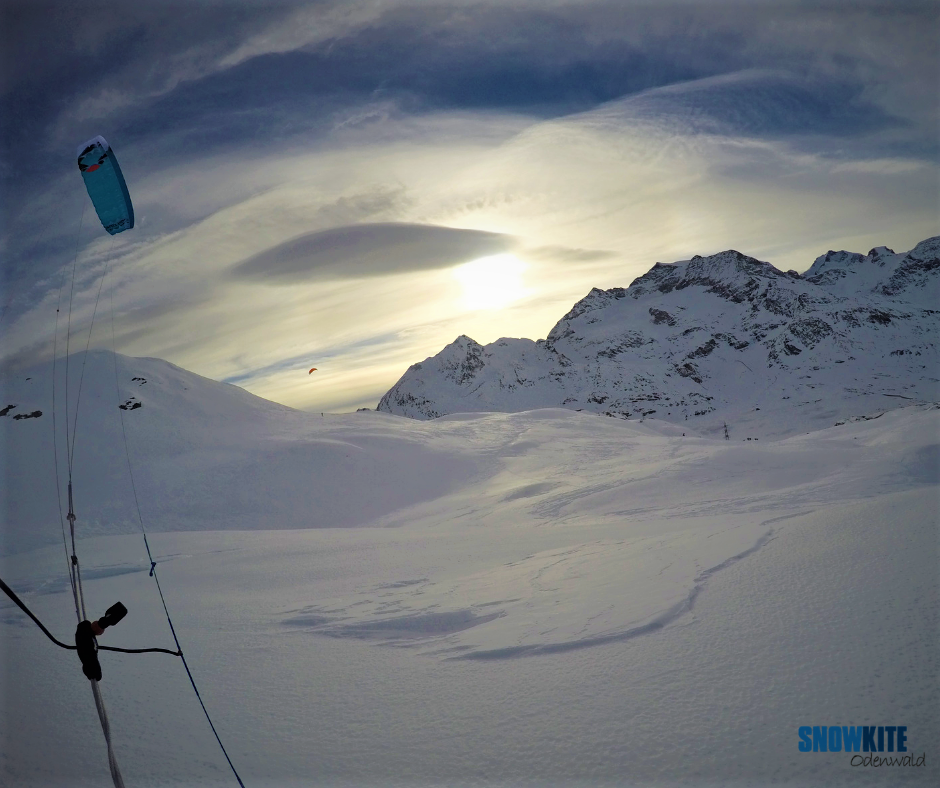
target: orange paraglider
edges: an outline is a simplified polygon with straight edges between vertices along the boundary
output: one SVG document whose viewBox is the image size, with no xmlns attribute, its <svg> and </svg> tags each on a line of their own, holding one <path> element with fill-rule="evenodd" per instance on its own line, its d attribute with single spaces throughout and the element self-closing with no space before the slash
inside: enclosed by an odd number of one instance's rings
<svg viewBox="0 0 940 788">
<path fill-rule="evenodd" d="M 317 368 L 314 367 L 309 370 L 308 375 L 312 373 L 313 371 L 317 371 Z"/>
</svg>

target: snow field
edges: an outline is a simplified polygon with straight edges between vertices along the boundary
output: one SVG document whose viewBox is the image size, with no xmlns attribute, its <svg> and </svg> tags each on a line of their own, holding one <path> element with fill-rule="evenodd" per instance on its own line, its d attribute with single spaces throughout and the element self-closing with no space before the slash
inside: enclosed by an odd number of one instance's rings
<svg viewBox="0 0 940 788">
<path fill-rule="evenodd" d="M 291 411 L 154 360 L 119 360 L 139 378 L 142 407 L 126 415 L 140 499 L 171 614 L 205 701 L 246 785 L 590 785 L 936 784 L 938 727 L 937 616 L 938 410 L 915 406 L 780 441 L 738 442 L 699 437 L 663 422 L 633 423 L 563 410 L 457 415 L 422 423 L 371 412 L 328 418 Z M 0 781 L 18 786 L 99 785 L 108 780 L 101 733 L 76 655 L 54 647 L 12 604 L 1 603 Z M 101 643 L 130 647 L 173 645 L 129 505 L 124 455 L 113 448 L 113 402 L 104 395 L 111 358 L 91 354 L 88 409 L 76 455 L 79 531 L 92 524 L 79 546 L 90 613 L 98 614 L 119 598 L 131 612 Z M 166 655 L 103 654 L 102 684 L 127 785 L 234 785 L 179 661 Z M 3 421 L 6 452 L 2 575 L 55 634 L 67 641 L 75 626 L 46 453 L 52 451 L 44 420 Z M 907 725 L 911 752 L 926 751 L 928 767 L 902 772 L 852 768 L 845 753 L 798 753 L 798 725 Z M 24 401 L 23 381 L 3 388 Z"/>
</svg>

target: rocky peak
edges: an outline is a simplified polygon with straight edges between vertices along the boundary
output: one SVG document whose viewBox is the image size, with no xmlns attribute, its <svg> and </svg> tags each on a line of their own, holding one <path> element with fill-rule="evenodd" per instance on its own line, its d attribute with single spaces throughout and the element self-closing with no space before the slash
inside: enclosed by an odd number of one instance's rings
<svg viewBox="0 0 940 788">
<path fill-rule="evenodd" d="M 874 247 L 865 255 L 848 251 L 830 252 L 816 259 L 804 276 L 804 280 L 819 286 L 836 296 L 848 297 L 877 295 L 927 305 L 938 298 L 938 269 L 940 265 L 940 235 L 921 242 L 907 254 L 899 254 L 885 246 Z"/>
<path fill-rule="evenodd" d="M 889 298 L 907 301 L 936 309 L 940 303 L 940 235 L 921 242 L 914 249 L 902 256 L 895 256 L 896 264 L 886 279 L 875 286 L 874 291 Z"/>
<path fill-rule="evenodd" d="M 896 253 L 891 249 L 885 246 L 872 248 L 868 253 L 867 258 L 872 262 L 882 267 L 889 262 L 889 258 L 893 257 Z"/>
<path fill-rule="evenodd" d="M 866 261 L 866 257 L 859 253 L 843 250 L 837 251 L 829 250 L 826 254 L 816 258 L 812 266 L 806 273 L 807 277 L 817 274 L 825 270 L 836 268 L 848 268 L 862 264 Z"/>
<path fill-rule="evenodd" d="M 626 294 L 625 288 L 613 288 L 609 290 L 604 290 L 594 287 L 585 297 L 576 302 L 572 308 L 561 320 L 564 321 L 571 320 L 593 310 L 604 308 L 613 301 L 623 298 Z"/>
<path fill-rule="evenodd" d="M 919 243 L 905 256 L 913 260 L 936 262 L 940 256 L 940 236 L 935 236 Z"/>
<path fill-rule="evenodd" d="M 467 335 L 460 335 L 439 354 L 441 372 L 445 379 L 453 381 L 456 385 L 461 385 L 473 377 L 474 373 L 483 366 L 484 347 Z"/>
<path fill-rule="evenodd" d="M 708 256 L 695 255 L 689 260 L 667 265 L 656 263 L 650 271 L 635 280 L 628 289 L 628 294 L 635 299 L 656 292 L 664 294 L 694 286 L 700 286 L 708 291 L 737 302 L 745 301 L 758 290 L 762 283 L 783 278 L 788 279 L 793 277 L 779 270 L 769 263 L 750 257 L 732 249 Z"/>
</svg>

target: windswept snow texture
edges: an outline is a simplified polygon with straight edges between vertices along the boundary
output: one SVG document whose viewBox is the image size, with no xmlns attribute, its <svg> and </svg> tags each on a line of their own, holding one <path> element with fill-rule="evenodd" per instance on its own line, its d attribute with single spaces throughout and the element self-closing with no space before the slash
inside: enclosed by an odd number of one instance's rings
<svg viewBox="0 0 940 788">
<path fill-rule="evenodd" d="M 463 335 L 435 356 L 412 366 L 378 404 L 378 410 L 424 420 L 458 412 L 514 412 L 555 406 L 633 419 L 656 417 L 710 435 L 723 434 L 726 423 L 733 437 L 782 437 L 827 427 L 854 415 L 940 399 L 937 338 L 940 325 L 940 236 L 925 240 L 903 255 L 881 246 L 866 254 L 831 251 L 817 259 L 803 277 L 731 250 L 668 265 L 659 263 L 627 288 L 594 289 L 565 315 L 543 340 L 501 339 L 485 347 Z"/>
<path fill-rule="evenodd" d="M 668 421 L 615 419 L 559 408 L 513 413 L 463 413 L 424 422 L 372 411 L 329 417 L 292 411 L 153 359 L 131 359 L 100 352 L 87 357 L 73 464 L 84 587 L 92 616 L 121 600 L 130 612 L 100 643 L 133 648 L 173 645 L 138 529 L 121 432 L 123 416 L 137 495 L 173 621 L 204 700 L 246 786 L 514 785 L 935 785 L 938 781 L 938 474 L 940 409 L 932 403 L 859 413 L 838 426 L 773 441 L 701 436 Z M 3 710 L 0 720 L 0 785 L 107 785 L 107 759 L 90 692 L 75 654 L 55 648 L 10 602 L 0 601 Z M 61 640 L 75 629 L 52 462 L 51 369 L 42 367 L 4 378 L 3 457 L 2 576 Z M 103 688 L 123 777 L 129 785 L 230 785 L 234 782 L 179 661 L 172 656 L 101 653 Z M 798 727 L 806 725 L 904 725 L 911 755 L 927 754 L 924 767 L 852 767 L 849 752 L 799 753 Z M 57 386 L 57 429 L 64 430 L 64 388 Z M 44 411 L 40 418 L 12 421 L 16 409 Z M 70 376 L 82 367 L 81 354 L 69 360 Z"/>
</svg>

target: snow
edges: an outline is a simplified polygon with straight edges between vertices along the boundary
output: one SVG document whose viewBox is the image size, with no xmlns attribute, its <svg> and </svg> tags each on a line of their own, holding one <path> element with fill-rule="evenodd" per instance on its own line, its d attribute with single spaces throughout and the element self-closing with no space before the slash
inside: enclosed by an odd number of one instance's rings
<svg viewBox="0 0 940 788">
<path fill-rule="evenodd" d="M 77 529 L 87 598 L 98 615 L 119 598 L 131 612 L 100 642 L 130 648 L 173 645 L 140 538 L 118 416 L 124 417 L 138 497 L 171 615 L 206 705 L 246 785 L 785 785 L 937 784 L 938 722 L 937 608 L 940 412 L 933 403 L 854 411 L 842 424 L 759 441 L 700 434 L 678 423 L 615 419 L 558 407 L 509 413 L 459 413 L 424 422 L 375 412 L 328 416 L 293 411 L 154 359 L 130 359 L 98 351 L 87 356 L 75 455 Z M 11 603 L 0 602 L 1 653 L 0 783 L 21 786 L 108 784 L 104 743 L 77 657 L 52 645 Z M 51 368 L 43 366 L 3 376 L 0 406 L 17 404 L 0 422 L 3 499 L 1 575 L 59 638 L 68 641 L 74 626 L 52 465 Z M 102 654 L 103 684 L 120 765 L 127 785 L 235 785 L 178 659 L 162 654 Z M 907 725 L 910 753 L 927 755 L 924 768 L 852 768 L 848 753 L 798 753 L 798 726 L 821 725 Z M 57 383 L 58 429 L 63 431 L 64 378 Z M 82 366 L 80 354 L 70 359 L 70 377 Z M 37 411 L 43 416 L 13 421 L 12 415 Z"/>
</svg>

